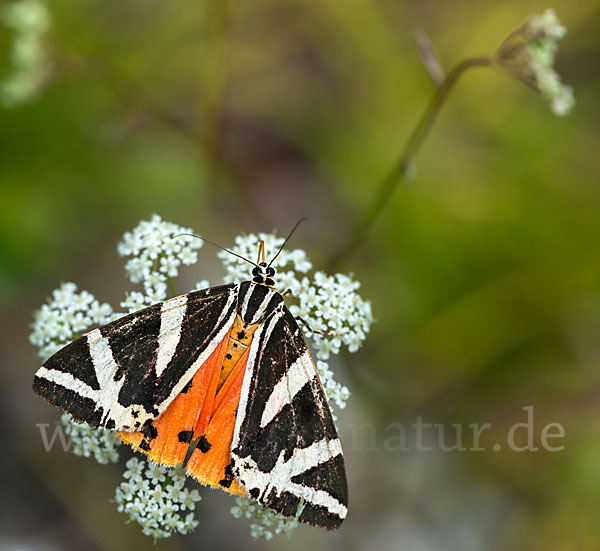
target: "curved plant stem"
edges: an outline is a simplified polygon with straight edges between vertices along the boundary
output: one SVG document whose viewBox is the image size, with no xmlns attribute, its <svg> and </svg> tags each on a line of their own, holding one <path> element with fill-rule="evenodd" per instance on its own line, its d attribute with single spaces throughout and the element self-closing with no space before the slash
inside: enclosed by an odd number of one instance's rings
<svg viewBox="0 0 600 551">
<path fill-rule="evenodd" d="M 381 181 L 376 191 L 371 205 L 350 235 L 348 241 L 342 247 L 330 263 L 330 272 L 339 269 L 351 256 L 362 243 L 375 221 L 381 213 L 401 181 L 405 179 L 412 166 L 413 159 L 429 132 L 441 108 L 455 84 L 462 74 L 470 68 L 490 66 L 495 63 L 495 56 L 484 56 L 467 59 L 457 64 L 447 75 L 415 128 L 409 137 L 396 162 L 391 169 Z"/>
</svg>

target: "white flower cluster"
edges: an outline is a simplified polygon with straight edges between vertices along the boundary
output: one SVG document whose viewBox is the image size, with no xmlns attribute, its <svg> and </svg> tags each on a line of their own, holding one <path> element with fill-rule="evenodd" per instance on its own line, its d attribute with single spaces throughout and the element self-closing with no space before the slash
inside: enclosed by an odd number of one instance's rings
<svg viewBox="0 0 600 551">
<path fill-rule="evenodd" d="M 553 9 L 548 9 L 543 14 L 535 15 L 529 18 L 525 25 L 526 31 L 530 38 L 525 54 L 529 59 L 530 67 L 542 95 L 551 105 L 553 111 L 556 115 L 561 116 L 568 114 L 575 103 L 573 91 L 571 87 L 562 83 L 558 74 L 553 67 L 558 43 L 566 34 L 566 28 L 560 23 Z"/>
<path fill-rule="evenodd" d="M 181 468 L 170 468 L 157 464 L 152 464 L 134 457 L 128 460 L 126 464 L 127 470 L 122 474 L 126 481 L 121 483 L 116 489 L 115 498 L 118 511 L 128 514 L 130 519 L 140 524 L 144 534 L 152 537 L 156 540 L 168 537 L 175 533 L 186 534 L 194 530 L 198 523 L 194 515 L 196 503 L 202 499 L 197 489 L 190 490 L 184 487 L 186 479 L 185 471 Z"/>
<path fill-rule="evenodd" d="M 30 336 L 30 342 L 39 348 L 39 354 L 44 360 L 50 357 L 68 343 L 85 333 L 89 328 L 105 324 L 113 320 L 113 311 L 110 305 L 106 303 L 101 303 L 90 293 L 86 291 L 77 292 L 77 286 L 73 283 L 68 282 L 62 284 L 59 288 L 53 291 L 52 298 L 35 313 L 35 318 Z"/>
<path fill-rule="evenodd" d="M 197 262 L 198 256 L 196 251 L 203 246 L 203 241 L 196 237 L 192 236 L 192 230 L 162 220 L 160 216 L 154 214 L 150 221 L 143 221 L 130 232 L 125 233 L 122 241 L 118 244 L 117 251 L 122 256 L 133 256 L 126 263 L 125 268 L 130 281 L 136 284 L 143 283 L 144 293 L 131 291 L 120 305 L 131 313 L 144 307 L 164 300 L 167 296 L 168 283 L 175 292 L 172 278 L 178 277 L 180 265 L 190 265 Z"/>
<path fill-rule="evenodd" d="M 322 360 L 340 352 L 342 345 L 354 352 L 365 338 L 373 321 L 370 304 L 357 294 L 359 283 L 344 275 L 327 276 L 319 271 L 310 279 L 307 275 L 312 266 L 302 249 L 282 250 L 273 265 L 277 271 L 275 278 L 280 291 L 290 291 L 291 311 L 311 327 L 303 327 L 318 355 L 317 367 L 328 400 L 343 409 L 350 394 L 348 388 L 335 381 L 329 365 Z M 125 266 L 129 279 L 135 284 L 143 283 L 143 292 L 130 292 L 121 306 L 131 312 L 165 299 L 169 288 L 176 294 L 172 278 L 177 277 L 180 266 L 197 262 L 197 251 L 204 243 L 199 239 L 182 234 L 192 234 L 191 230 L 166 222 L 155 214 L 149 221 L 144 221 L 124 236 L 118 247 L 119 255 L 130 257 Z M 127 461 L 126 481 L 117 488 L 116 499 L 119 509 L 141 524 L 144 533 L 156 539 L 167 537 L 175 532 L 188 533 L 198 524 L 193 515 L 194 503 L 201 498 L 196 490 L 188 491 L 183 488 L 185 475 L 182 471 L 146 463 L 135 458 Z M 119 317 L 108 304 L 101 304 L 87 291 L 78 292 L 74 283 L 66 283 L 53 292 L 51 300 L 35 314 L 31 342 L 40 348 L 40 355 L 46 359 L 67 343 L 80 336 L 93 326 L 101 326 Z M 117 457 L 115 433 L 74 424 L 66 414 L 62 419 L 77 455 L 93 456 L 101 462 L 114 461 Z M 252 536 L 268 539 L 279 533 L 289 534 L 297 524 L 297 520 L 286 518 L 261 506 L 253 500 L 240 498 L 232 511 L 233 515 L 254 519 L 251 529 Z M 267 258 L 273 258 L 285 240 L 270 233 L 236 237 L 232 251 L 254 261 L 260 239 L 265 241 Z M 242 260 L 221 250 L 218 255 L 226 269 L 225 283 L 251 279 L 251 267 Z M 209 287 L 208 280 L 197 283 L 196 289 Z"/>
<path fill-rule="evenodd" d="M 45 36 L 50 26 L 50 18 L 48 10 L 44 3 L 37 0 L 19 0 L 5 6 L 2 11 L 2 20 L 9 27 L 13 29 L 14 35 L 11 47 L 11 72 L 0 86 L 0 98 L 5 106 L 11 107 L 24 103 L 36 95 L 41 89 L 49 74 L 49 64 L 44 45 Z"/>
<path fill-rule="evenodd" d="M 554 68 L 555 57 L 559 41 L 566 35 L 566 29 L 559 21 L 554 10 L 548 9 L 543 13 L 529 17 L 522 27 L 505 41 L 498 50 L 498 56 L 501 64 L 509 68 L 526 81 L 538 89 L 543 97 L 550 103 L 552 110 L 556 115 L 561 116 L 568 114 L 575 103 L 574 95 L 571 87 L 562 83 L 560 77 Z"/>
<path fill-rule="evenodd" d="M 88 457 L 93 456 L 99 463 L 104 464 L 111 462 L 117 462 L 119 457 L 117 449 L 121 442 L 116 433 L 105 429 L 94 429 L 84 423 L 75 423 L 69 415 L 65 413 L 61 415 L 60 423 L 64 428 L 65 433 L 71 442 L 71 450 L 74 455 L 84 457 Z"/>
<path fill-rule="evenodd" d="M 244 517 L 253 520 L 250 526 L 251 535 L 254 539 L 258 539 L 262 538 L 268 541 L 273 538 L 273 534 L 284 534 L 289 536 L 294 529 L 298 526 L 298 518 L 302 512 L 303 506 L 300 506 L 295 518 L 286 517 L 272 510 L 263 507 L 257 502 L 249 498 L 237 497 L 235 506 L 231 508 L 231 514 L 236 518 Z"/>
<path fill-rule="evenodd" d="M 334 380 L 333 373 L 327 363 L 319 360 L 316 364 L 319 376 L 324 388 L 325 393 L 329 402 L 333 402 L 341 409 L 345 409 L 347 400 L 350 396 L 350 390 L 345 386 Z M 337 420 L 335 415 L 332 411 L 333 420 Z"/>
<path fill-rule="evenodd" d="M 297 296 L 299 305 L 292 305 L 290 309 L 294 315 L 304 320 L 312 334 L 314 347 L 317 351 L 317 357 L 323 360 L 328 359 L 330 354 L 338 354 L 343 343 L 350 352 L 356 352 L 365 339 L 373 320 L 370 302 L 363 300 L 356 292 L 360 286 L 359 282 L 353 281 L 351 277 L 339 273 L 334 276 L 328 276 L 322 272 L 316 272 L 311 282 L 305 277 L 301 283 L 301 291 Z"/>
</svg>

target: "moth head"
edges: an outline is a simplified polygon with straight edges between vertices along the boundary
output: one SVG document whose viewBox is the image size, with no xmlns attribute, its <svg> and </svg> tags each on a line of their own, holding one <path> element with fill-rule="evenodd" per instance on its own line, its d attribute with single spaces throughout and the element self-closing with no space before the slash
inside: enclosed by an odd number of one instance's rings
<svg viewBox="0 0 600 551">
<path fill-rule="evenodd" d="M 275 287 L 275 283 L 273 278 L 275 274 L 275 270 L 272 266 L 268 266 L 266 262 L 263 261 L 258 263 L 256 267 L 252 271 L 253 279 L 251 280 L 255 283 L 267 286 L 273 288 Z"/>
<path fill-rule="evenodd" d="M 258 257 L 256 263 L 246 258 L 235 252 L 225 248 L 203 237 L 194 234 L 186 233 L 179 234 L 174 237 L 185 235 L 195 237 L 213 245 L 255 266 L 252 271 L 253 278 L 252 281 L 257 284 L 264 285 L 271 288 L 275 287 L 274 277 L 275 273 L 275 269 L 271 266 L 277 258 L 290 238 L 301 222 L 306 219 L 302 218 L 296 224 L 275 255 L 267 265 L 265 250 L 265 245 L 262 239 L 259 244 Z"/>
</svg>

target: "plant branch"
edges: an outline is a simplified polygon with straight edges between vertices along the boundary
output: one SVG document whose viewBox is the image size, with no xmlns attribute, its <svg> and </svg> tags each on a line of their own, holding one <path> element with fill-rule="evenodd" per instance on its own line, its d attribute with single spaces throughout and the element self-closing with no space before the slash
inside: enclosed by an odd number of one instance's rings
<svg viewBox="0 0 600 551">
<path fill-rule="evenodd" d="M 433 97 L 426 110 L 408 139 L 396 162 L 381 181 L 375 193 L 371 205 L 356 225 L 345 245 L 341 247 L 330 263 L 330 271 L 334 271 L 340 268 L 351 256 L 362 243 L 375 221 L 381 213 L 401 181 L 406 178 L 412 166 L 413 159 L 426 138 L 442 106 L 461 75 L 469 69 L 476 67 L 484 67 L 493 65 L 496 61 L 495 56 L 483 56 L 464 60 L 456 65 L 447 75 Z"/>
</svg>

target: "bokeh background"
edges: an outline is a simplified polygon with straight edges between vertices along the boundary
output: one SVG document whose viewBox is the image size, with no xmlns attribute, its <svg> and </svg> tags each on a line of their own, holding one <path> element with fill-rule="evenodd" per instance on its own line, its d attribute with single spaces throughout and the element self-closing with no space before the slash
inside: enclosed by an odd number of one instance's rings
<svg viewBox="0 0 600 551">
<path fill-rule="evenodd" d="M 123 466 L 102 466 L 56 449 L 45 454 L 36 423 L 55 422 L 58 412 L 33 395 L 29 384 L 40 360 L 27 340 L 33 313 L 61 281 L 71 281 L 116 306 L 130 287 L 114 247 L 122 234 L 153 213 L 195 230 L 227 247 L 238 233 L 276 230 L 285 234 L 301 216 L 309 219 L 294 236 L 294 246 L 306 249 L 316 268 L 327 267 L 349 237 L 434 91 L 420 62 L 411 33 L 418 27 L 429 35 L 445 68 L 468 56 L 488 53 L 529 15 L 553 7 L 570 32 L 561 45 L 557 66 L 564 80 L 574 87 L 578 103 L 569 117 L 556 118 L 539 96 L 506 73 L 482 68 L 464 75 L 416 159 L 417 177 L 396 191 L 364 242 L 340 268 L 362 281 L 362 296 L 371 300 L 377 321 L 362 349 L 333 365 L 353 396 L 338 420 L 350 478 L 351 510 L 342 530 L 332 534 L 301 526 L 289 540 L 280 536 L 267 543 L 250 539 L 247 522 L 230 517 L 231 497 L 206 490 L 196 512 L 201 524 L 193 535 L 159 542 L 153 550 L 221 549 L 526 550 L 600 550 L 599 500 L 600 484 L 600 71 L 600 6 L 595 1 L 394 0 L 120 1 L 52 0 L 47 52 L 54 61 L 40 95 L 18 107 L 0 109 L 0 547 L 4 549 L 122 549 L 151 547 L 151 542 L 110 503 Z M 410 427 L 420 415 L 426 423 L 460 424 L 491 423 L 478 452 L 417 452 Z M 547 422 L 563 424 L 563 452 L 492 450 L 533 404 L 535 443 Z M 224 273 L 212 250 L 206 245 L 196 266 L 183 272 L 190 284 L 204 277 L 216 282 Z M 392 423 L 406 426 L 410 451 L 389 450 Z M 0 28 L 1 74 L 9 74 L 10 28 Z"/>
</svg>

